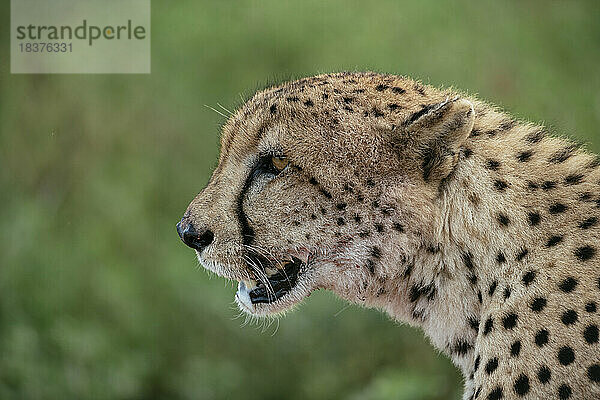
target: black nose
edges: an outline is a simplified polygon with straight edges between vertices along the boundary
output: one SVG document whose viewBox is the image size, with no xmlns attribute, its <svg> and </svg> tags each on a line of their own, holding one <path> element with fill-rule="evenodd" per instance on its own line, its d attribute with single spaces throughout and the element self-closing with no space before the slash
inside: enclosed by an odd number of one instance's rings
<svg viewBox="0 0 600 400">
<path fill-rule="evenodd" d="M 200 231 L 196 230 L 192 223 L 188 223 L 179 222 L 177 225 L 177 231 L 182 241 L 188 246 L 201 252 L 209 245 L 213 242 L 214 238 L 214 234 L 209 230 Z"/>
</svg>

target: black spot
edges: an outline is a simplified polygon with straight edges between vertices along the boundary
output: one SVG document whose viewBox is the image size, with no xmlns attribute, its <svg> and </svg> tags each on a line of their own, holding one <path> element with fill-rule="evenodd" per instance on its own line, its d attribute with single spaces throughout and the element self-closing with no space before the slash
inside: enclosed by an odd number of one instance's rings
<svg viewBox="0 0 600 400">
<path fill-rule="evenodd" d="M 438 244 L 430 244 L 426 247 L 426 251 L 431 254 L 436 254 L 440 252 L 440 245 Z"/>
<path fill-rule="evenodd" d="M 350 97 L 343 97 L 343 99 L 342 99 L 345 104 L 349 104 L 353 102 L 354 98 Z"/>
<path fill-rule="evenodd" d="M 525 151 L 518 154 L 517 157 L 520 162 L 526 162 L 530 160 L 532 156 L 533 153 L 530 151 Z"/>
<path fill-rule="evenodd" d="M 363 231 L 359 232 L 359 237 L 364 238 L 368 237 L 370 234 L 370 232 L 368 231 Z"/>
<path fill-rule="evenodd" d="M 525 286 L 529 286 L 532 283 L 536 276 L 536 272 L 532 270 L 530 270 L 523 275 L 522 280 Z"/>
<path fill-rule="evenodd" d="M 508 119 L 510 120 L 506 120 L 500 124 L 499 129 L 504 131 L 505 130 L 509 130 L 513 128 L 517 123 L 517 121 L 513 119 Z"/>
<path fill-rule="evenodd" d="M 353 219 L 355 222 L 360 223 L 362 219 L 360 215 L 356 214 L 353 217 Z"/>
<path fill-rule="evenodd" d="M 539 297 L 533 300 L 530 305 L 531 310 L 535 312 L 540 312 L 545 308 L 547 304 L 547 300 L 545 298 Z"/>
<path fill-rule="evenodd" d="M 336 204 L 336 208 L 341 211 L 346 209 L 347 205 L 348 204 L 341 202 L 343 203 L 340 203 Z"/>
<path fill-rule="evenodd" d="M 574 324 L 577 320 L 578 319 L 577 312 L 574 310 L 567 310 L 562 314 L 561 319 L 562 323 L 566 325 L 570 325 Z"/>
<path fill-rule="evenodd" d="M 524 139 L 528 142 L 532 144 L 534 144 L 540 142 L 546 135 L 547 134 L 545 130 L 541 129 L 539 130 L 531 133 L 527 135 Z"/>
<path fill-rule="evenodd" d="M 549 209 L 549 212 L 552 214 L 559 214 L 564 212 L 568 209 L 567 208 L 564 204 L 558 203 L 554 203 L 556 204 L 551 205 Z"/>
<path fill-rule="evenodd" d="M 373 116 L 376 117 L 383 117 L 384 115 L 385 114 L 378 109 L 374 107 L 373 110 Z"/>
<path fill-rule="evenodd" d="M 553 189 L 557 186 L 556 182 L 552 181 L 546 181 L 542 183 L 541 187 L 544 191 L 548 191 Z"/>
<path fill-rule="evenodd" d="M 559 244 L 563 240 L 563 236 L 555 235 L 549 238 L 546 245 L 548 247 L 553 247 Z"/>
<path fill-rule="evenodd" d="M 331 199 L 332 197 L 331 193 L 326 190 L 322 188 L 319 189 L 319 190 L 321 194 L 328 199 Z"/>
<path fill-rule="evenodd" d="M 508 187 L 508 183 L 502 180 L 495 180 L 494 183 L 494 187 L 499 191 L 506 191 L 504 190 Z"/>
<path fill-rule="evenodd" d="M 477 318 L 473 317 L 469 317 L 467 320 L 470 327 L 472 329 L 476 331 L 478 331 L 480 322 Z"/>
<path fill-rule="evenodd" d="M 516 394 L 521 397 L 526 395 L 529 392 L 530 388 L 529 378 L 524 374 L 520 374 L 516 381 L 515 380 L 514 389 Z"/>
<path fill-rule="evenodd" d="M 368 258 L 366 265 L 371 274 L 374 274 L 375 270 L 375 264 L 373 260 L 369 259 Z"/>
<path fill-rule="evenodd" d="M 584 192 L 586 193 L 582 193 L 579 198 L 582 201 L 588 201 L 592 200 L 592 194 L 589 192 Z"/>
<path fill-rule="evenodd" d="M 540 186 L 536 183 L 531 181 L 528 181 L 527 184 L 528 188 L 530 191 L 534 191 L 538 189 L 539 187 Z"/>
<path fill-rule="evenodd" d="M 529 251 L 527 248 L 522 248 L 517 255 L 517 261 L 521 261 L 528 255 Z"/>
<path fill-rule="evenodd" d="M 598 343 L 599 337 L 599 330 L 597 325 L 590 325 L 585 328 L 583 335 L 584 339 L 585 339 L 586 343 L 591 344 Z"/>
<path fill-rule="evenodd" d="M 535 342 L 538 347 L 541 347 L 548 343 L 549 337 L 549 332 L 545 329 L 541 329 L 543 330 L 538 331 L 535 336 Z"/>
<path fill-rule="evenodd" d="M 510 348 L 510 352 L 511 356 L 516 357 L 518 357 L 520 353 L 521 347 L 521 342 L 519 339 L 512 344 Z"/>
<path fill-rule="evenodd" d="M 475 373 L 478 369 L 480 362 L 480 355 L 477 355 L 477 356 L 474 363 L 474 371 Z"/>
<path fill-rule="evenodd" d="M 485 323 L 484 326 L 483 335 L 485 336 L 489 334 L 493 329 L 493 320 L 492 318 L 488 318 Z"/>
<path fill-rule="evenodd" d="M 493 296 L 494 293 L 497 287 L 497 282 L 496 280 L 492 282 L 488 290 L 488 294 L 490 297 Z"/>
<path fill-rule="evenodd" d="M 545 365 L 542 365 L 539 369 L 537 373 L 538 380 L 543 384 L 545 384 L 549 382 L 551 378 L 551 372 L 549 368 Z"/>
<path fill-rule="evenodd" d="M 435 284 L 431 283 L 427 285 L 421 285 L 421 286 L 413 284 L 410 290 L 409 298 L 411 302 L 415 302 L 416 301 L 422 296 L 431 295 L 431 293 L 434 293 L 435 289 L 434 285 Z"/>
<path fill-rule="evenodd" d="M 464 252 L 462 255 L 463 261 L 464 262 L 466 267 L 470 270 L 473 270 L 475 267 L 473 260 L 473 256 L 472 253 L 468 252 Z"/>
<path fill-rule="evenodd" d="M 512 329 L 516 326 L 518 318 L 518 314 L 511 313 L 502 318 L 502 323 L 504 328 L 507 329 Z"/>
<path fill-rule="evenodd" d="M 481 305 L 483 302 L 483 300 L 481 290 L 478 290 L 477 297 L 478 297 L 478 301 Z"/>
<path fill-rule="evenodd" d="M 272 104 L 269 109 L 271 114 L 274 114 L 276 112 L 277 108 L 276 104 Z"/>
<path fill-rule="evenodd" d="M 504 300 L 508 299 L 509 298 L 511 294 L 511 290 L 510 287 L 506 287 L 503 292 L 503 296 Z"/>
<path fill-rule="evenodd" d="M 393 229 L 398 232 L 404 232 L 404 228 L 403 225 L 398 222 L 394 222 L 392 226 Z"/>
<path fill-rule="evenodd" d="M 600 383 L 600 364 L 594 364 L 587 368 L 587 375 L 589 379 L 593 382 L 598 383 Z"/>
<path fill-rule="evenodd" d="M 493 170 L 495 171 L 499 169 L 500 165 L 501 164 L 497 161 L 491 159 L 487 161 L 486 166 L 487 169 Z"/>
<path fill-rule="evenodd" d="M 549 162 L 559 164 L 557 163 L 562 163 L 572 156 L 574 151 L 575 151 L 576 147 L 575 145 L 572 145 L 568 147 L 555 153 L 549 158 Z"/>
<path fill-rule="evenodd" d="M 510 220 L 508 216 L 502 213 L 499 213 L 497 217 L 499 223 L 503 226 L 507 226 L 510 224 Z"/>
<path fill-rule="evenodd" d="M 575 278 L 571 277 L 568 277 L 562 281 L 558 284 L 559 289 L 564 292 L 567 293 L 572 292 L 575 288 L 577 286 L 578 282 Z"/>
<path fill-rule="evenodd" d="M 539 213 L 537 212 L 529 212 L 528 215 L 529 226 L 535 226 L 539 224 L 541 220 L 541 217 Z"/>
<path fill-rule="evenodd" d="M 575 256 L 581 261 L 586 261 L 592 258 L 596 253 L 596 249 L 588 245 L 577 248 L 575 251 Z"/>
<path fill-rule="evenodd" d="M 571 174 L 567 176 L 564 181 L 566 185 L 576 185 L 581 183 L 584 177 L 582 174 Z"/>
<path fill-rule="evenodd" d="M 596 312 L 597 310 L 597 304 L 594 302 L 590 302 L 586 304 L 585 308 L 587 312 L 592 313 Z"/>
<path fill-rule="evenodd" d="M 324 207 L 320 207 L 320 211 L 322 215 L 326 215 L 327 213 L 326 209 Z"/>
<path fill-rule="evenodd" d="M 597 225 L 598 221 L 597 217 L 591 217 L 583 221 L 579 224 L 579 228 L 582 229 L 588 229 L 596 225 Z"/>
<path fill-rule="evenodd" d="M 494 357 L 487 362 L 485 366 L 485 372 L 489 375 L 495 371 L 497 369 L 498 365 L 498 358 Z"/>
<path fill-rule="evenodd" d="M 496 387 L 489 393 L 487 399 L 490 400 L 499 400 L 503 398 L 503 389 L 500 387 Z"/>
<path fill-rule="evenodd" d="M 500 264 L 501 264 L 506 262 L 506 258 L 503 252 L 501 251 L 499 251 L 496 257 L 496 261 Z"/>
<path fill-rule="evenodd" d="M 424 310 L 414 310 L 412 313 L 412 315 L 413 319 L 421 321 L 425 321 Z"/>
<path fill-rule="evenodd" d="M 457 342 L 452 345 L 451 352 L 458 355 L 462 356 L 466 355 L 469 351 L 473 349 L 473 345 L 464 340 L 460 339 Z"/>
<path fill-rule="evenodd" d="M 318 217 L 314 214 L 311 214 L 310 218 L 313 220 L 316 220 L 317 218 Z"/>
<path fill-rule="evenodd" d="M 310 107 L 314 106 L 314 102 L 311 100 L 309 99 L 305 101 L 304 104 L 305 106 Z"/>
<path fill-rule="evenodd" d="M 402 107 L 397 104 L 393 103 L 389 104 L 388 103 L 388 108 L 392 111 L 396 110 L 397 109 L 401 108 Z"/>
<path fill-rule="evenodd" d="M 564 346 L 560 348 L 558 352 L 557 357 L 560 363 L 561 364 L 565 366 L 570 364 L 574 361 L 575 357 L 575 356 L 574 352 L 572 348 L 568 346 Z"/>
<path fill-rule="evenodd" d="M 382 224 L 378 223 L 375 224 L 375 229 L 378 233 L 382 233 L 384 230 L 384 228 Z"/>
<path fill-rule="evenodd" d="M 384 90 L 389 88 L 389 86 L 388 85 L 380 84 L 374 88 L 378 91 L 384 91 Z"/>
<path fill-rule="evenodd" d="M 397 94 L 402 94 L 406 92 L 406 90 L 402 88 L 398 87 L 392 87 L 391 91 Z"/>
<path fill-rule="evenodd" d="M 312 177 L 309 179 L 309 183 L 313 185 L 318 185 L 318 183 L 314 177 Z"/>
<path fill-rule="evenodd" d="M 289 102 L 297 102 L 299 101 L 299 97 L 297 96 L 289 96 L 285 99 Z"/>
<path fill-rule="evenodd" d="M 559 398 L 559 399 L 564 400 L 565 400 L 571 397 L 572 391 L 571 387 L 570 386 L 566 384 L 561 384 L 558 390 Z"/>
<path fill-rule="evenodd" d="M 338 226 L 342 226 L 345 225 L 345 220 L 343 218 L 339 217 L 336 221 Z"/>
<path fill-rule="evenodd" d="M 476 285 L 477 281 L 478 280 L 476 275 L 472 274 L 469 274 L 468 278 L 469 282 L 473 285 Z"/>
<path fill-rule="evenodd" d="M 469 158 L 473 155 L 473 150 L 469 148 L 464 148 L 463 152 L 464 158 L 468 159 Z"/>
<path fill-rule="evenodd" d="M 402 275 L 404 279 L 410 276 L 412 272 L 414 265 L 415 264 L 409 264 L 404 271 Z"/>
<path fill-rule="evenodd" d="M 367 179 L 365 183 L 366 185 L 366 186 L 370 187 L 374 187 L 375 186 L 375 182 L 371 179 Z"/>
<path fill-rule="evenodd" d="M 381 250 L 379 247 L 375 246 L 371 248 L 371 257 L 375 258 L 376 259 L 380 259 L 381 257 Z"/>
</svg>

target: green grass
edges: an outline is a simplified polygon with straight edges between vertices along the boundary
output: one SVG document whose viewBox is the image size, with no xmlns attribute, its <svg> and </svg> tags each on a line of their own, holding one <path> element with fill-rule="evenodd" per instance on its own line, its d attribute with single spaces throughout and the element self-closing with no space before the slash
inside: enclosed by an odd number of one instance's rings
<svg viewBox="0 0 600 400">
<path fill-rule="evenodd" d="M 433 85 L 455 86 L 502 106 L 521 118 L 548 123 L 555 131 L 573 136 L 599 152 L 600 100 L 600 4 L 594 1 L 429 1 L 409 2 L 384 1 L 196 1 L 154 2 L 152 12 L 152 75 L 9 75 L 7 7 L 5 3 L 0 74 L 0 399 L 290 399 L 323 398 L 372 399 L 460 399 L 461 377 L 448 360 L 435 352 L 418 331 L 395 324 L 376 311 L 348 307 L 329 293 L 315 293 L 299 310 L 267 329 L 243 325 L 232 305 L 234 287 L 200 270 L 192 252 L 179 242 L 174 227 L 190 200 L 204 186 L 216 162 L 221 117 L 204 105 L 232 108 L 268 82 L 340 70 L 369 70 L 410 75 Z"/>
</svg>

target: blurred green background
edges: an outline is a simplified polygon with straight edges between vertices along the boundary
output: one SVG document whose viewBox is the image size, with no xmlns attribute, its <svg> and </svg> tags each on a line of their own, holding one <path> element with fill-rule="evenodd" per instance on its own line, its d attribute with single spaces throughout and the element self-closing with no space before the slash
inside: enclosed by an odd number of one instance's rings
<svg viewBox="0 0 600 400">
<path fill-rule="evenodd" d="M 0 399 L 460 399 L 462 377 L 446 358 L 437 354 L 418 331 L 397 325 L 377 311 L 348 306 L 327 292 L 315 293 L 300 309 L 268 327 L 244 323 L 233 305 L 234 286 L 217 277 L 210 279 L 176 235 L 175 226 L 190 201 L 205 184 L 216 161 L 220 127 L 225 119 L 205 106 L 234 108 L 264 84 L 325 72 L 345 70 L 371 70 L 409 75 L 434 85 L 452 85 L 500 105 L 522 118 L 543 122 L 588 144 L 593 151 L 600 151 L 600 2 L 594 1 L 313 1 L 152 1 L 152 73 L 148 75 L 9 75 L 9 1 L 2 2 L 0 77 Z"/>
</svg>

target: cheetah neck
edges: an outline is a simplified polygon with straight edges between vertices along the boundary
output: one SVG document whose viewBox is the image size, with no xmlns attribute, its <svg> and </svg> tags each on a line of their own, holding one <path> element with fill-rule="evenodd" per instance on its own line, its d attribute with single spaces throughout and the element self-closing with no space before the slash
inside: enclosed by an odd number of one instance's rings
<svg viewBox="0 0 600 400">
<path fill-rule="evenodd" d="M 547 136 L 542 127 L 511 121 L 503 114 L 489 110 L 478 118 L 458 164 L 438 199 L 439 211 L 430 242 L 425 240 L 415 255 L 412 271 L 406 282 L 405 296 L 396 302 L 388 301 L 387 311 L 398 319 L 420 326 L 436 347 L 448 355 L 467 377 L 472 374 L 478 337 L 484 334 L 486 316 L 491 308 L 502 308 L 519 301 L 529 281 L 541 270 L 553 268 L 552 257 L 546 250 L 565 241 L 565 234 L 574 228 L 566 225 L 574 219 L 565 217 L 577 207 L 600 207 L 600 195 L 597 184 L 600 180 L 600 173 L 596 159 L 565 140 Z"/>
</svg>

